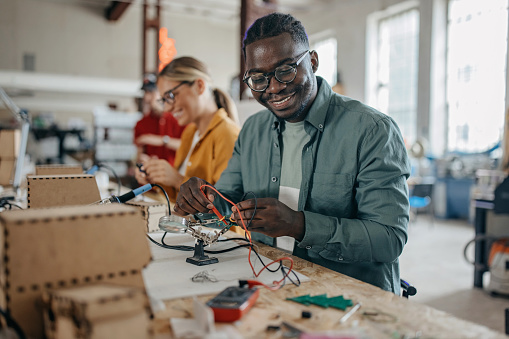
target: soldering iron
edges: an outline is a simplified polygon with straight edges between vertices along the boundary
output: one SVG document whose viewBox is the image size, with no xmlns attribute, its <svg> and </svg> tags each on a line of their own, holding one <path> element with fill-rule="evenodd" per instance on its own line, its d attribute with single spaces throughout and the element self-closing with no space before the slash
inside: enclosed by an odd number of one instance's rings
<svg viewBox="0 0 509 339">
<path fill-rule="evenodd" d="M 99 205 L 103 204 L 118 203 L 124 203 L 132 199 L 137 196 L 146 192 L 152 189 L 153 185 L 151 184 L 147 184 L 145 185 L 140 187 L 132 190 L 122 195 L 118 196 L 113 195 L 111 196 L 94 203 Z"/>
</svg>

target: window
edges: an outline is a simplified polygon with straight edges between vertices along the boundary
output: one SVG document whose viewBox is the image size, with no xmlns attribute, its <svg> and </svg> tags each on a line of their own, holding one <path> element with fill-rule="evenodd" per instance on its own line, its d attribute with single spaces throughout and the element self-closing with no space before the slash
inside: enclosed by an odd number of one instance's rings
<svg viewBox="0 0 509 339">
<path fill-rule="evenodd" d="M 448 12 L 447 80 L 448 130 L 447 151 L 475 152 L 484 151 L 495 145 L 502 137 L 504 124 L 507 38 L 508 14 L 507 8 L 509 0 L 492 0 L 488 1 L 470 0 L 450 0 Z"/>
<path fill-rule="evenodd" d="M 412 7 L 386 13 L 379 13 L 371 18 L 371 38 L 372 42 L 368 54 L 372 59 L 368 61 L 368 85 L 372 90 L 368 95 L 368 103 L 384 113 L 392 117 L 397 123 L 407 144 L 412 144 L 417 138 L 417 88 L 418 66 L 419 11 Z"/>
<path fill-rule="evenodd" d="M 311 49 L 316 51 L 318 55 L 319 59 L 319 66 L 316 75 L 320 76 L 328 82 L 330 86 L 335 86 L 337 79 L 337 40 L 334 38 L 328 38 L 326 39 L 320 40 L 315 43 L 311 45 Z"/>
</svg>

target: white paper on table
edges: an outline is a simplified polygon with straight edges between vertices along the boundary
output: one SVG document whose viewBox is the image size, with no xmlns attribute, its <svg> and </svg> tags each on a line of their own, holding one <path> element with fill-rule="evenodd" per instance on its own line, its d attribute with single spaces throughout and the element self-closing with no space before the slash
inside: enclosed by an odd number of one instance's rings
<svg viewBox="0 0 509 339">
<path fill-rule="evenodd" d="M 211 265 L 198 266 L 186 262 L 186 258 L 193 256 L 193 251 L 182 251 L 162 248 L 150 242 L 153 260 L 143 271 L 143 275 L 147 294 L 152 298 L 162 300 L 168 300 L 193 296 L 218 293 L 227 287 L 238 285 L 238 280 L 254 279 L 269 285 L 274 281 L 280 281 L 283 276 L 280 270 L 274 273 L 264 270 L 256 279 L 248 262 L 248 248 L 241 248 L 225 253 L 207 255 L 218 258 L 219 262 Z M 179 245 L 194 246 L 194 238 L 187 234 L 168 234 L 165 238 L 165 244 L 174 246 Z M 193 282 L 190 278 L 203 271 L 216 278 L 218 282 Z M 239 245 L 234 241 L 216 243 L 204 249 L 209 250 L 221 250 Z M 262 265 L 254 253 L 251 253 L 251 260 L 256 272 L 260 271 Z M 149 234 L 153 239 L 160 242 L 163 232 Z M 309 278 L 295 271 L 301 282 L 309 281 Z M 263 263 L 267 264 L 273 261 L 261 255 Z M 280 264 L 276 263 L 269 267 L 275 269 Z M 295 280 L 293 273 L 290 277 Z M 287 278 L 286 284 L 290 284 Z"/>
</svg>

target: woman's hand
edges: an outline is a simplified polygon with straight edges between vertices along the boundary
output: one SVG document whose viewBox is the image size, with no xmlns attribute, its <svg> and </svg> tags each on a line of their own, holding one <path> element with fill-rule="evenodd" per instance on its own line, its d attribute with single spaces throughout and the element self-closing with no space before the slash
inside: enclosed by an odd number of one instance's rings
<svg viewBox="0 0 509 339">
<path fill-rule="evenodd" d="M 179 172 L 164 159 L 150 159 L 143 163 L 142 169 L 146 172 L 145 177 L 148 182 L 154 184 L 158 184 L 172 187 L 177 188 L 181 185 L 184 178 Z"/>
<path fill-rule="evenodd" d="M 164 144 L 162 136 L 153 134 L 144 134 L 140 136 L 135 140 L 135 144 L 139 146 L 149 145 L 152 146 L 161 146 Z"/>
</svg>

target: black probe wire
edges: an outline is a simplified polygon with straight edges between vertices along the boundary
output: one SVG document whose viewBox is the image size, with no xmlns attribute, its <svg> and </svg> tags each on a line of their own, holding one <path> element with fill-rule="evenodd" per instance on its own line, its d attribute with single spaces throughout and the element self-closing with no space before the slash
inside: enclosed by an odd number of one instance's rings
<svg viewBox="0 0 509 339">
<path fill-rule="evenodd" d="M 268 271 L 274 273 L 281 269 L 284 278 L 286 274 L 285 270 L 288 269 L 283 265 L 282 261 L 279 262 L 279 266 L 275 269 L 271 269 L 267 266 L 265 264 L 258 253 L 253 246 L 252 249 L 260 262 Z M 256 194 L 252 191 L 248 191 L 243 194 L 241 201 L 245 200 L 246 196 L 250 194 L 253 196 L 255 203 L 253 214 L 245 227 L 248 229 L 257 212 L 257 199 Z M 300 286 L 301 282 L 294 270 L 291 270 L 291 273 L 295 276 L 296 282 L 290 278 L 290 275 L 286 276 L 294 286 Z M 248 237 L 246 232 L 242 240 L 249 241 Z M 285 279 L 281 287 L 285 285 L 286 279 Z"/>
<path fill-rule="evenodd" d="M 155 240 L 147 234 L 147 238 L 153 243 L 158 246 L 163 248 L 176 250 L 185 251 L 193 251 L 194 249 L 193 247 L 189 246 L 173 246 L 162 243 L 160 243 Z M 167 232 L 165 232 L 163 236 L 164 237 L 165 236 Z"/>
<path fill-rule="evenodd" d="M 177 246 L 169 245 L 164 242 L 164 239 L 167 233 L 166 231 L 161 239 L 161 243 L 159 243 L 152 238 L 148 234 L 147 236 L 150 240 L 150 241 L 159 246 L 168 249 L 178 250 L 185 251 L 194 251 L 194 247 L 190 246 L 181 245 Z M 239 248 L 247 247 L 252 246 L 249 244 L 244 244 L 236 246 L 227 249 L 219 250 L 204 250 L 205 253 L 213 254 L 217 254 L 229 252 Z M 166 192 L 163 187 L 158 184 L 151 184 L 157 187 L 164 193 L 167 203 L 169 212 L 171 215 L 171 208 L 169 198 Z"/>
<path fill-rule="evenodd" d="M 257 211 L 257 199 L 256 195 L 253 191 L 249 191 L 244 193 L 241 199 L 241 202 L 245 200 L 247 195 L 251 194 L 253 197 L 255 202 L 254 209 L 253 213 L 246 226 L 246 230 L 247 231 L 255 216 Z M 272 269 L 265 265 L 263 261 L 260 256 L 254 248 L 251 249 L 255 252 L 255 253 L 258 259 L 261 263 L 269 272 L 274 273 L 278 271 L 283 265 L 281 261 L 280 260 L 278 268 Z M 245 232 L 243 241 L 244 240 L 249 242 L 249 239 L 246 232 Z"/>
<path fill-rule="evenodd" d="M 157 184 L 152 184 L 150 185 L 155 186 L 159 188 L 164 194 L 167 202 L 169 214 L 171 215 L 171 208 L 169 198 L 167 193 L 163 187 L 161 185 Z"/>
<path fill-rule="evenodd" d="M 284 277 L 286 274 L 285 269 L 288 269 L 279 261 L 279 265 L 276 269 L 272 269 L 266 266 L 261 257 L 255 248 L 255 245 L 251 243 L 247 237 L 247 233 L 245 233 L 244 238 L 230 238 L 219 240 L 217 242 L 224 242 L 237 240 L 238 241 L 244 241 L 248 243 L 243 244 L 226 249 L 220 250 L 204 250 L 205 253 L 212 254 L 217 254 L 229 252 L 235 250 L 239 248 L 250 247 L 257 257 L 260 262 L 269 272 L 274 273 L 281 269 Z M 194 247 L 182 245 L 176 246 L 169 245 L 164 242 L 164 239 L 167 233 L 166 231 L 161 239 L 161 243 L 157 242 L 147 234 L 150 241 L 160 247 L 168 249 L 184 251 L 194 251 Z M 245 193 L 241 199 L 243 201 L 248 194 L 252 194 L 255 200 L 255 205 L 253 214 L 248 222 L 246 227 L 248 228 L 255 216 L 257 208 L 257 198 L 254 192 L 250 191 Z M 167 201 L 169 212 L 171 215 L 171 209 L 169 199 L 167 194 L 163 187 L 157 184 L 151 184 L 161 189 L 165 196 Z M 297 283 L 288 275 L 288 279 L 296 286 L 300 286 L 300 280 L 294 271 L 292 269 L 291 273 L 295 276 Z"/>
</svg>

